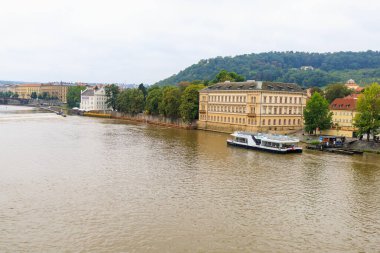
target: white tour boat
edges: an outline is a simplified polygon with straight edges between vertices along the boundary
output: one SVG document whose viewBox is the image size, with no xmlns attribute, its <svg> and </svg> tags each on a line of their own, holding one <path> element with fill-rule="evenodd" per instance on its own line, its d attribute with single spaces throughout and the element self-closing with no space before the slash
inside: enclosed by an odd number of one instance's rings
<svg viewBox="0 0 380 253">
<path fill-rule="evenodd" d="M 258 133 L 240 132 L 235 132 L 230 135 L 234 138 L 227 140 L 228 145 L 260 150 L 276 153 L 302 153 L 302 147 L 298 147 L 299 139 L 291 137 L 285 135 L 267 134 Z"/>
</svg>

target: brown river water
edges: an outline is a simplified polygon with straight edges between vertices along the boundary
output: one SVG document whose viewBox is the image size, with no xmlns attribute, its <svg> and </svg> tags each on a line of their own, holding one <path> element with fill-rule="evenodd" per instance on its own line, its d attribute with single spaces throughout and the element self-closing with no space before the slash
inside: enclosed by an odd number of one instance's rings
<svg viewBox="0 0 380 253">
<path fill-rule="evenodd" d="M 189 131 L 114 120 L 71 116 L 65 118 L 49 113 L 42 113 L 26 108 L 0 106 L 0 252 L 380 252 L 380 155 L 370 154 L 347 156 L 305 150 L 303 154 L 278 155 L 225 146 L 227 134 L 201 131 Z"/>
</svg>

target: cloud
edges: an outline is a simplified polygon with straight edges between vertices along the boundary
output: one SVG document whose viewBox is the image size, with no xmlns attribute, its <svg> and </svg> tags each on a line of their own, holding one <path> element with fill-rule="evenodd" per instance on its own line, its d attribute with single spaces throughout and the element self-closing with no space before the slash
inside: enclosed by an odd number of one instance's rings
<svg viewBox="0 0 380 253">
<path fill-rule="evenodd" d="M 70 0 L 63 1 L 25 0 L 14 0 L 1 2 L 0 17 L 0 79 L 40 81 L 67 81 L 152 83 L 176 73 L 201 59 L 219 56 L 230 56 L 255 52 L 292 50 L 321 52 L 350 50 L 355 51 L 371 49 L 377 51 L 380 39 L 377 35 L 380 5 L 377 1 L 349 1 L 337 0 L 303 1 L 299 0 L 281 1 L 270 0 L 264 1 L 237 0 L 233 1 L 169 0 L 155 1 L 151 0 L 129 1 L 110 0 L 106 1 Z"/>
</svg>

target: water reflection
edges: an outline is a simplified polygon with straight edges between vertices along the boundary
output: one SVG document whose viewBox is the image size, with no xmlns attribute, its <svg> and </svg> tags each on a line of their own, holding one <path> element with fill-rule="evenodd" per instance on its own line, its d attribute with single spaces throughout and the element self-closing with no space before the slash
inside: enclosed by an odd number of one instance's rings
<svg viewBox="0 0 380 253">
<path fill-rule="evenodd" d="M 32 120 L 4 120 L 0 125 L 1 152 L 0 203 L 1 230 L 5 236 L 0 236 L 0 251 L 25 251 L 44 252 L 49 251 L 130 252 L 227 252 L 278 251 L 282 252 L 329 251 L 376 251 L 379 244 L 380 196 L 380 155 L 342 156 L 306 150 L 302 155 L 297 154 L 284 156 L 229 147 L 225 143 L 227 135 L 213 132 L 191 131 L 111 120 L 79 117 L 58 117 L 44 120 L 36 118 Z"/>
</svg>

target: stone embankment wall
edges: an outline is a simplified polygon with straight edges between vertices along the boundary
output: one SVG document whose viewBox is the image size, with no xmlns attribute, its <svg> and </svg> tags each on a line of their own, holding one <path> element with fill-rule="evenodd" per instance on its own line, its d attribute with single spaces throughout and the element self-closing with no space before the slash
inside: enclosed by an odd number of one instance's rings
<svg viewBox="0 0 380 253">
<path fill-rule="evenodd" d="M 0 104 L 5 105 L 18 105 L 25 104 L 25 101 L 20 100 L 22 99 L 5 98 L 0 98 Z"/>
<path fill-rule="evenodd" d="M 112 112 L 111 114 L 111 118 L 128 120 L 146 123 L 151 124 L 166 126 L 182 128 L 187 129 L 196 129 L 196 123 L 189 124 L 185 122 L 181 119 L 174 119 L 168 118 L 161 116 L 157 116 L 149 115 L 142 113 L 135 115 L 125 114 L 118 112 Z"/>
<path fill-rule="evenodd" d="M 212 122 L 198 121 L 197 124 L 197 128 L 199 129 L 219 132 L 230 133 L 234 132 L 235 131 L 256 132 L 268 133 L 283 134 L 291 134 L 297 132 L 298 132 L 303 129 L 302 126 L 288 127 L 262 127 L 260 128 L 256 126 L 245 125 L 233 124 L 229 123 L 227 124 Z"/>
<path fill-rule="evenodd" d="M 126 114 L 118 112 L 112 112 L 108 113 L 100 112 L 86 112 L 82 114 L 85 116 L 96 117 L 97 117 L 117 119 L 134 121 L 136 122 L 140 122 L 150 124 L 165 126 L 180 128 L 187 129 L 196 129 L 196 122 L 189 124 L 185 122 L 180 119 L 174 119 L 168 118 L 161 116 L 157 116 L 149 115 L 142 113 L 135 115 Z"/>
<path fill-rule="evenodd" d="M 258 132 L 282 134 L 290 134 L 294 133 L 298 131 L 303 128 L 290 128 L 282 129 L 284 128 L 268 129 L 259 129 L 256 127 L 247 125 L 247 126 L 240 125 L 234 124 L 224 124 L 196 121 L 191 124 L 186 123 L 179 119 L 174 119 L 168 118 L 161 116 L 157 116 L 149 115 L 142 113 L 135 115 L 125 114 L 118 112 L 106 112 L 100 111 L 98 112 L 84 112 L 83 115 L 85 116 L 107 118 L 126 120 L 145 123 L 150 124 L 173 127 L 187 129 L 197 129 L 220 132 L 229 133 L 236 131 Z"/>
</svg>

